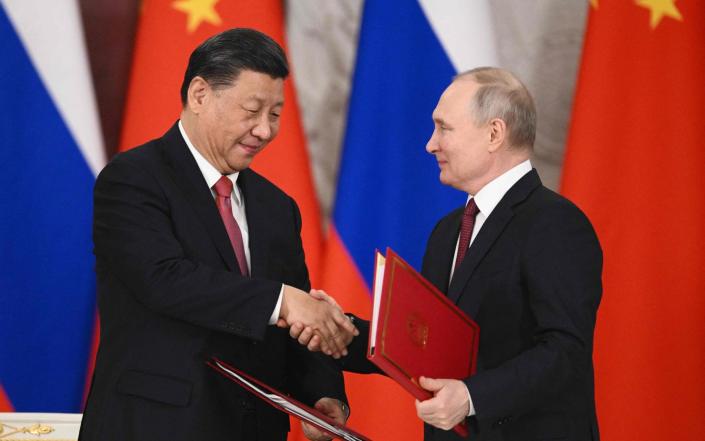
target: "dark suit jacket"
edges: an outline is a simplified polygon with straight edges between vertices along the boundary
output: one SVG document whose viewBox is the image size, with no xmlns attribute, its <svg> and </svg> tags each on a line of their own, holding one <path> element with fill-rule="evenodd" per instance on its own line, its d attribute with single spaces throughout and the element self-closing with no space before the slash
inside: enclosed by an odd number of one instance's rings
<svg viewBox="0 0 705 441">
<path fill-rule="evenodd" d="M 441 219 L 429 237 L 421 273 L 480 325 L 480 339 L 477 374 L 465 380 L 471 395 L 477 414 L 469 419 L 470 439 L 476 441 L 494 440 L 501 441 L 561 440 L 582 441 L 599 439 L 594 400 L 592 353 L 596 313 L 601 296 L 602 253 L 594 231 L 586 217 L 571 202 L 542 186 L 537 173 L 532 170 L 513 186 L 495 208 L 484 224 L 449 284 L 449 277 L 463 212 L 462 207 Z M 362 372 L 375 371 L 356 350 L 342 362 L 346 369 Z M 425 440 L 460 440 L 454 432 L 436 429 L 426 425 Z"/>
<path fill-rule="evenodd" d="M 241 172 L 238 181 L 244 195 L 250 237 L 251 277 L 241 277 L 234 253 L 210 191 L 176 124 L 161 138 L 115 157 L 97 179 L 95 189 L 94 235 L 101 336 L 94 377 L 81 428 L 80 440 L 249 440 L 256 435 L 261 440 L 285 439 L 288 428 L 288 418 L 204 365 L 205 358 L 214 355 L 281 390 L 290 392 L 310 405 L 323 395 L 344 400 L 342 376 L 326 357 L 310 354 L 283 330 L 267 324 L 275 306 L 282 282 L 308 291 L 309 283 L 300 236 L 301 219 L 296 203 L 262 176 L 249 169 Z"/>
</svg>

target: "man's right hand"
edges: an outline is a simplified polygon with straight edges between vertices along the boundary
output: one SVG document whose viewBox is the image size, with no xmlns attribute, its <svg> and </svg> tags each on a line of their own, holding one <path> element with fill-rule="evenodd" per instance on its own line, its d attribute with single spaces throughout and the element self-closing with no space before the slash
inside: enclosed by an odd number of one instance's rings
<svg viewBox="0 0 705 441">
<path fill-rule="evenodd" d="M 336 304 L 318 300 L 305 292 L 291 286 L 285 285 L 280 313 L 280 323 L 282 319 L 288 326 L 296 325 L 298 327 L 307 328 L 321 339 L 321 350 L 328 355 L 338 358 L 347 354 L 346 348 L 354 336 L 358 334 L 357 330 L 348 318 Z"/>
</svg>

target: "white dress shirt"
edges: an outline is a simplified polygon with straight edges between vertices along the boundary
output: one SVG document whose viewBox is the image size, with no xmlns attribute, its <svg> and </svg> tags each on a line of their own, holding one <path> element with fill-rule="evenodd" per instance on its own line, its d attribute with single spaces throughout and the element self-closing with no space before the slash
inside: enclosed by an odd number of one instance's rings
<svg viewBox="0 0 705 441">
<path fill-rule="evenodd" d="M 512 168 L 488 183 L 475 195 L 468 195 L 466 205 L 473 197 L 479 210 L 476 216 L 471 238 L 469 243 L 469 247 L 471 246 L 482 226 L 491 213 L 509 189 L 527 173 L 531 171 L 532 167 L 529 159 Z M 456 244 L 456 248 L 452 262 L 454 263 L 457 257 L 459 241 L 459 236 Z M 450 280 L 452 280 L 455 264 L 451 268 Z"/>
<path fill-rule="evenodd" d="M 515 184 L 526 174 L 532 170 L 532 166 L 529 159 L 512 168 L 488 183 L 475 195 L 468 195 L 467 203 L 474 198 L 476 204 L 479 210 L 476 216 L 469 246 L 470 247 L 485 222 L 491 213 L 511 187 Z M 455 261 L 458 253 L 459 239 L 458 239 L 452 263 L 450 277 L 451 281 L 454 274 Z M 468 391 L 469 408 L 468 417 L 476 414 L 469 390 Z"/>
<path fill-rule="evenodd" d="M 241 232 L 248 271 L 251 273 L 249 242 L 249 233 L 245 208 L 244 197 L 236 182 L 240 172 L 237 172 L 227 175 L 233 184 L 233 191 L 231 195 L 231 203 L 233 215 L 239 227 Z M 178 121 L 178 127 L 184 140 L 195 160 L 209 188 L 214 199 L 216 195 L 213 187 L 219 179 L 223 176 L 192 144 L 182 125 L 181 121 Z M 283 293 L 284 285 L 282 284 L 278 301 L 271 317 L 268 324 L 275 324 L 279 316 Z"/>
</svg>

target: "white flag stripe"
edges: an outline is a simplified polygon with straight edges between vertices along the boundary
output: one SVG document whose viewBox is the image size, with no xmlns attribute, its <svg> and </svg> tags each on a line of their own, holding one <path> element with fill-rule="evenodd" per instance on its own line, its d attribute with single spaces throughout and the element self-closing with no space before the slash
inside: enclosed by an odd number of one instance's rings
<svg viewBox="0 0 705 441">
<path fill-rule="evenodd" d="M 83 29 L 79 10 L 76 0 L 0 0 L 2 5 L 21 39 L 33 63 L 50 95 L 94 175 L 100 171 L 106 162 L 100 126 L 83 34 Z"/>
<path fill-rule="evenodd" d="M 444 48 L 457 72 L 461 72 L 478 66 L 497 66 L 499 62 L 489 5 L 486 0 L 418 0 L 430 24 Z"/>
</svg>

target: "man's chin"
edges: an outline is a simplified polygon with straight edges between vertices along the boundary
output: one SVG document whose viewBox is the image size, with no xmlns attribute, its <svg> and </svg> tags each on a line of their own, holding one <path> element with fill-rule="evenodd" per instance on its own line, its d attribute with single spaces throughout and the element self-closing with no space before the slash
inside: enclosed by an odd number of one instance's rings
<svg viewBox="0 0 705 441">
<path fill-rule="evenodd" d="M 445 185 L 449 186 L 453 184 L 442 170 L 439 174 L 439 181 L 444 185 Z"/>
<path fill-rule="evenodd" d="M 228 161 L 228 165 L 233 171 L 231 172 L 239 172 L 249 167 L 251 163 L 255 156 L 250 156 L 248 157 L 240 157 L 231 161 Z"/>
<path fill-rule="evenodd" d="M 445 175 L 441 172 L 439 179 L 442 184 L 463 192 L 467 192 L 461 186 L 459 181 L 452 179 Z"/>
</svg>

